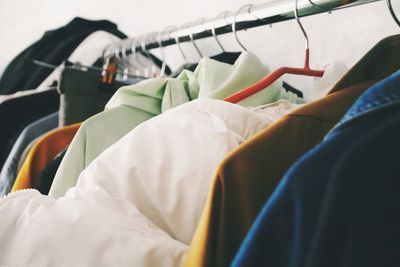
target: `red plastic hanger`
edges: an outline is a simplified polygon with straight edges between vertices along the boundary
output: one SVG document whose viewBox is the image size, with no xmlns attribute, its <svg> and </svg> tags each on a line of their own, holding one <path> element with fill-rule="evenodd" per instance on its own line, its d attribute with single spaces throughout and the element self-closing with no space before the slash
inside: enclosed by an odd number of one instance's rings
<svg viewBox="0 0 400 267">
<path fill-rule="evenodd" d="M 270 85 L 274 82 L 279 78 L 285 74 L 291 74 L 308 76 L 321 77 L 323 76 L 324 72 L 323 70 L 314 70 L 310 68 L 309 63 L 309 40 L 307 35 L 299 19 L 298 12 L 298 0 L 296 0 L 295 5 L 294 12 L 296 20 L 300 27 L 305 38 L 306 42 L 306 48 L 305 63 L 303 68 L 286 67 L 282 67 L 276 70 L 268 75 L 260 81 L 234 94 L 229 96 L 224 99 L 225 101 L 233 103 L 237 103 L 242 100 L 264 89 Z"/>
</svg>

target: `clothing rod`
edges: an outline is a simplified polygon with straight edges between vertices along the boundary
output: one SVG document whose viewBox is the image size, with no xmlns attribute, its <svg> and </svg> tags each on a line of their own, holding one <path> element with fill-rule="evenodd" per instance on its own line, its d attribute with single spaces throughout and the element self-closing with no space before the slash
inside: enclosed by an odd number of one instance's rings
<svg viewBox="0 0 400 267">
<path fill-rule="evenodd" d="M 281 22 L 295 18 L 293 10 L 294 8 L 294 0 L 288 0 L 271 3 L 252 6 L 250 14 L 246 7 L 236 17 L 236 31 L 249 29 L 255 27 Z M 212 19 L 198 25 L 194 25 L 187 28 L 182 28 L 170 33 L 164 33 L 170 37 L 162 40 L 161 45 L 164 47 L 177 44 L 175 38 L 181 43 L 191 41 L 190 35 L 192 34 L 194 40 L 202 39 L 213 36 L 212 29 L 215 28 L 215 34 L 219 35 L 228 33 L 232 33 L 232 25 L 236 11 L 227 13 L 226 18 Z M 313 0 L 312 3 L 308 0 L 299 0 L 298 8 L 299 12 L 299 16 L 303 17 L 327 12 L 360 5 L 379 1 L 383 0 Z M 124 55 L 132 54 L 134 46 L 136 52 L 143 51 L 141 41 L 135 42 L 134 40 L 138 37 L 132 37 L 113 45 L 113 47 L 121 47 L 110 52 L 114 55 L 117 50 L 120 57 L 122 54 L 121 50 L 124 49 Z M 145 50 L 155 49 L 160 47 L 158 40 L 159 36 L 157 34 L 152 36 L 152 42 L 147 42 L 144 46 Z M 128 47 L 120 48 L 123 46 L 134 42 L 135 46 L 131 45 Z"/>
</svg>

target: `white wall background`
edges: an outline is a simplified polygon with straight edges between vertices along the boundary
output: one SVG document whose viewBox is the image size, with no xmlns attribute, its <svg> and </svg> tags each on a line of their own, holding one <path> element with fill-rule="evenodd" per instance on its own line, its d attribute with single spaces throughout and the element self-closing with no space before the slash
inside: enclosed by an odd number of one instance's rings
<svg viewBox="0 0 400 267">
<path fill-rule="evenodd" d="M 248 3 L 259 4 L 272 1 L 264 0 L 171 0 L 167 1 L 153 0 L 115 0 L 111 1 L 99 0 L 37 0 L 33 1 L 21 0 L 0 0 L 0 74 L 10 60 L 31 43 L 40 38 L 44 31 L 62 26 L 69 22 L 74 16 L 79 16 L 89 19 L 108 19 L 118 24 L 120 29 L 131 37 L 149 32 L 162 30 L 166 25 L 181 25 L 185 22 L 193 21 L 201 17 L 212 18 L 222 11 L 227 10 L 233 11 Z M 384 0 L 376 3 L 369 4 L 314 16 L 301 19 L 310 37 L 311 45 L 311 59 L 312 65 L 321 65 L 335 59 L 343 59 L 350 67 L 377 42 L 386 36 L 400 32 L 400 28 L 395 24 L 388 11 Z M 239 36 L 248 49 L 258 55 L 266 65 L 272 68 L 283 65 L 302 65 L 304 54 L 304 42 L 296 24 L 292 21 L 280 23 L 240 32 Z M 204 55 L 208 56 L 220 52 L 213 38 L 197 41 Z M 168 64 L 175 68 L 183 62 L 175 45 L 166 49 L 166 59 Z M 232 34 L 225 34 L 221 39 L 226 50 L 239 50 L 239 46 L 235 42 Z M 192 60 L 198 60 L 197 55 L 191 45 L 187 43 L 183 47 Z M 396 11 L 400 16 L 400 0 L 392 0 Z"/>
<path fill-rule="evenodd" d="M 41 0 L 0 0 L 0 72 L 10 60 L 31 43 L 40 38 L 44 31 L 62 26 L 76 16 L 80 16 L 89 19 L 107 19 L 118 24 L 120 30 L 129 36 L 133 36 L 161 29 L 169 25 L 180 25 L 186 22 L 194 20 L 200 17 L 212 17 L 225 10 L 234 10 L 247 3 L 250 0 L 170 0 L 166 1 L 160 0 Z M 252 0 L 253 3 L 263 3 L 267 0 Z"/>
</svg>

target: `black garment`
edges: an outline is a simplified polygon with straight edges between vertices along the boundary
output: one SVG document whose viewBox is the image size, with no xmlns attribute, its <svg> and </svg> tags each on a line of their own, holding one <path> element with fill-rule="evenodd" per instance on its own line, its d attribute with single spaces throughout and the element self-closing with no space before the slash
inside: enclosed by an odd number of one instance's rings
<svg viewBox="0 0 400 267">
<path fill-rule="evenodd" d="M 78 45 L 88 36 L 95 31 L 102 30 L 110 33 L 120 38 L 126 38 L 126 35 L 119 31 L 116 24 L 106 20 L 92 21 L 81 18 L 75 18 L 63 27 L 45 32 L 42 38 L 27 48 L 22 52 L 8 65 L 0 79 L 0 94 L 10 94 L 28 89 L 37 88 L 53 70 L 37 66 L 31 61 L 34 59 L 58 66 L 69 57 Z"/>
<path fill-rule="evenodd" d="M 304 97 L 303 92 L 295 88 L 291 85 L 284 81 L 282 81 L 282 87 L 287 91 L 291 92 L 295 94 L 299 97 L 303 98 Z"/>
<path fill-rule="evenodd" d="M 5 101 L 0 104 L 0 168 L 1 168 L 15 141 L 24 128 L 31 123 L 45 116 L 58 111 L 59 107 L 59 96 L 57 90 L 55 89 L 11 99 Z"/>
<path fill-rule="evenodd" d="M 233 65 L 238 58 L 241 54 L 241 52 L 223 52 L 221 53 L 211 57 L 210 58 L 217 61 L 228 64 Z M 170 75 L 173 77 L 177 77 L 183 70 L 187 70 L 194 71 L 198 64 L 199 63 L 186 63 L 180 67 L 173 73 Z"/>
<path fill-rule="evenodd" d="M 111 84 L 102 84 L 100 73 L 98 73 L 70 68 L 65 68 L 62 72 L 59 85 L 60 99 L 59 125 L 63 126 L 84 121 L 90 117 L 104 110 L 105 106 L 116 90 L 125 85 L 123 82 L 115 81 Z"/>
<path fill-rule="evenodd" d="M 210 58 L 217 61 L 228 64 L 233 65 L 241 54 L 241 52 L 222 52 L 222 53 L 215 55 L 211 57 Z"/>
<path fill-rule="evenodd" d="M 61 163 L 61 162 L 65 155 L 68 147 L 66 147 L 58 154 L 56 156 L 52 161 L 50 161 L 42 171 L 34 183 L 33 188 L 36 189 L 42 193 L 42 194 L 47 195 L 49 191 L 56 173 Z"/>
</svg>

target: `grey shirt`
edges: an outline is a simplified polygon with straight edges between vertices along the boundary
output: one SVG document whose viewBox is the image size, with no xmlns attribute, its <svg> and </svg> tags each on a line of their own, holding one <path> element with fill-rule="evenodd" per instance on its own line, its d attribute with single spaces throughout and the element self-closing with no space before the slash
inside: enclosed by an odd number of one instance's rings
<svg viewBox="0 0 400 267">
<path fill-rule="evenodd" d="M 32 123 L 27 126 L 21 133 L 17 139 L 1 170 L 0 175 L 0 196 L 3 196 L 10 192 L 16 177 L 18 173 L 18 164 L 23 153 L 26 148 L 34 140 L 40 136 L 53 129 L 57 127 L 58 123 L 58 112 L 55 112 Z"/>
</svg>

